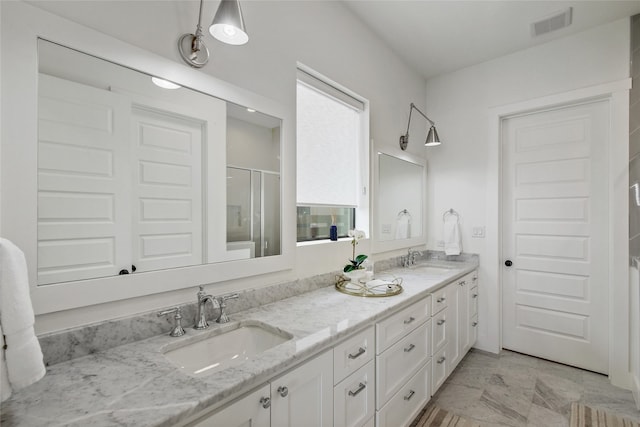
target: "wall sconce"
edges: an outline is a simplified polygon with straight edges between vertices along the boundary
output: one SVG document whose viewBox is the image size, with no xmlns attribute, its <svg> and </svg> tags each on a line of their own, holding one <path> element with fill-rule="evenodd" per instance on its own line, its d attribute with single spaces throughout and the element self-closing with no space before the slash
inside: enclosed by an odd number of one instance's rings
<svg viewBox="0 0 640 427">
<path fill-rule="evenodd" d="M 414 103 L 410 103 L 410 111 L 408 123 L 407 130 L 405 134 L 400 136 L 399 143 L 400 147 L 403 151 L 407 148 L 409 140 L 409 130 L 411 119 L 411 114 L 414 109 L 420 113 L 431 125 L 429 129 L 425 143 L 425 146 L 436 146 L 441 144 L 437 131 L 435 127 L 435 123 L 430 119 L 420 110 L 416 107 Z"/>
<path fill-rule="evenodd" d="M 248 35 L 246 31 L 241 9 L 240 4 L 238 0 L 221 0 L 209 30 L 210 34 L 222 42 L 233 45 L 241 45 L 248 42 Z M 184 61 L 189 65 L 195 68 L 200 68 L 207 64 L 209 57 L 209 51 L 204 42 L 201 24 L 203 3 L 204 0 L 200 0 L 198 22 L 195 34 L 188 33 L 181 36 L 178 42 L 179 51 Z"/>
</svg>

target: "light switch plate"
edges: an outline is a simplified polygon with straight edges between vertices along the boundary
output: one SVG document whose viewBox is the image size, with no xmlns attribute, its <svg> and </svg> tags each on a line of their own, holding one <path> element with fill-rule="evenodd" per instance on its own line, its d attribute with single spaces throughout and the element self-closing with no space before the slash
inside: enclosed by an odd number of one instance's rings
<svg viewBox="0 0 640 427">
<path fill-rule="evenodd" d="M 483 226 L 477 226 L 472 228 L 472 237 L 475 238 L 484 238 L 485 236 L 485 227 Z"/>
</svg>

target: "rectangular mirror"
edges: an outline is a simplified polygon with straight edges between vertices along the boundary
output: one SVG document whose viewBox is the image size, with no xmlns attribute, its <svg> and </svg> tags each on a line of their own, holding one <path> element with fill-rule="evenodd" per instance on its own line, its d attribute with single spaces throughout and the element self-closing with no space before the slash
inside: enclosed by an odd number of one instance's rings
<svg viewBox="0 0 640 427">
<path fill-rule="evenodd" d="M 376 209 L 374 217 L 374 242 L 376 249 L 382 251 L 426 244 L 426 237 L 424 231 L 426 205 L 425 201 L 426 175 L 426 163 L 424 159 L 417 158 L 405 153 L 394 155 L 386 152 L 378 151 L 376 159 Z"/>
<path fill-rule="evenodd" d="M 155 77 L 45 40 L 38 41 L 38 196 L 37 259 L 38 285 L 42 285 L 236 260 L 281 255 L 281 188 L 280 177 L 281 119 Z"/>
</svg>

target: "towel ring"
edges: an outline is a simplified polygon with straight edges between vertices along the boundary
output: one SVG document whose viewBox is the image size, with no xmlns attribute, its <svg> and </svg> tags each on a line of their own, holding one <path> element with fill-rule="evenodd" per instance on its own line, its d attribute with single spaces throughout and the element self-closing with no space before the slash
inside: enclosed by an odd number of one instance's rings
<svg viewBox="0 0 640 427">
<path fill-rule="evenodd" d="M 443 216 L 443 221 L 445 221 L 447 216 L 452 215 L 456 217 L 459 222 L 460 215 L 453 209 L 449 209 L 444 212 L 442 218 Z"/>
<path fill-rule="evenodd" d="M 405 216 L 409 216 L 411 219 L 411 214 L 409 213 L 407 209 L 402 209 L 404 210 L 399 211 L 397 215 L 397 219 L 398 218 Z"/>
</svg>

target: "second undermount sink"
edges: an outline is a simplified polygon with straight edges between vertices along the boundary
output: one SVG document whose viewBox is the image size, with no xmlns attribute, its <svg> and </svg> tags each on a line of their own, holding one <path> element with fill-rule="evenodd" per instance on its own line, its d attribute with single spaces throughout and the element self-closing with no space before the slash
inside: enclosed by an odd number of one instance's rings
<svg viewBox="0 0 640 427">
<path fill-rule="evenodd" d="M 451 268 L 445 267 L 426 265 L 417 265 L 411 269 L 418 271 L 422 274 L 436 276 L 440 276 L 449 274 L 452 270 Z"/>
<path fill-rule="evenodd" d="M 253 323 L 240 323 L 233 325 L 227 325 L 202 336 L 197 336 L 183 343 L 176 343 L 176 346 L 170 345 L 163 355 L 189 375 L 198 377 L 205 376 L 241 363 L 256 355 L 285 342 L 292 338 L 291 334 L 258 322 Z"/>
</svg>

